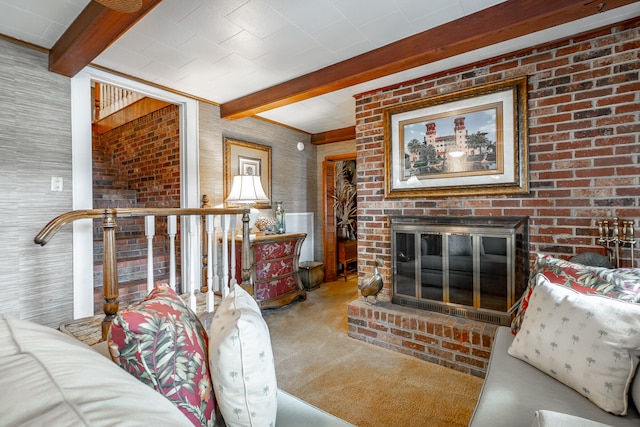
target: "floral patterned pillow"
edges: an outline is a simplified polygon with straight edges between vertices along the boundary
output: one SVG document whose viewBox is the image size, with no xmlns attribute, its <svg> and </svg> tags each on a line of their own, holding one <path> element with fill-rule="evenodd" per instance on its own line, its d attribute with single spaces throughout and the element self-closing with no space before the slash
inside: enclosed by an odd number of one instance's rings
<svg viewBox="0 0 640 427">
<path fill-rule="evenodd" d="M 517 333 L 529 304 L 529 300 L 536 283 L 536 277 L 541 274 L 554 284 L 570 288 L 582 294 L 596 294 L 627 302 L 640 302 L 640 269 L 629 268 L 615 269 L 588 266 L 567 261 L 544 254 L 537 254 L 536 260 L 530 270 L 529 284 L 522 297 L 511 326 L 513 334 Z"/>
<path fill-rule="evenodd" d="M 149 295 L 137 305 L 122 311 L 113 319 L 108 338 L 109 349 L 113 360 L 125 370 L 166 397 L 176 405 L 195 426 L 215 426 L 215 401 L 208 364 L 208 342 L 206 333 L 199 319 L 172 289 L 167 286 L 161 286 L 151 291 Z"/>
</svg>

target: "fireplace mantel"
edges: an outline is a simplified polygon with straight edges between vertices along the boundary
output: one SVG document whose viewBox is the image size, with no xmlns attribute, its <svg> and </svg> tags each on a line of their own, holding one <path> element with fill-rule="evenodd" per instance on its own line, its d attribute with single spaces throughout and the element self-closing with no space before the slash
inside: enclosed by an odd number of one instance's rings
<svg viewBox="0 0 640 427">
<path fill-rule="evenodd" d="M 396 304 L 497 324 L 509 325 L 511 317 L 507 312 L 523 292 L 528 276 L 528 217 L 457 217 L 429 216 L 413 217 L 391 217 L 392 263 L 393 278 L 392 301 Z"/>
</svg>

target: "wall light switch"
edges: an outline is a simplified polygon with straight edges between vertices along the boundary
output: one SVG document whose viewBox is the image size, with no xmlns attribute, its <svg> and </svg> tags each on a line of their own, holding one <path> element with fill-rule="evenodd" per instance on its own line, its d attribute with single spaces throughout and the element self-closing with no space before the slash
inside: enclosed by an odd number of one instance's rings
<svg viewBox="0 0 640 427">
<path fill-rule="evenodd" d="M 61 177 L 51 177 L 51 191 L 63 192 L 63 178 Z"/>
</svg>

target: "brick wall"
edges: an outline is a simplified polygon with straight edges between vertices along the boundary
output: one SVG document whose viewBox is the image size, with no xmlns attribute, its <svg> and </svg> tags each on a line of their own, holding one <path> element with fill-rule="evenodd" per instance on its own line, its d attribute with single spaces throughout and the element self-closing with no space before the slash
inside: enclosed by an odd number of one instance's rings
<svg viewBox="0 0 640 427">
<path fill-rule="evenodd" d="M 93 140 L 94 208 L 159 207 L 180 207 L 180 142 L 179 109 L 178 105 L 169 105 L 100 135 L 95 135 Z M 145 236 L 144 218 L 121 219 L 117 219 L 116 248 L 118 260 L 119 299 L 121 307 L 141 300 L 147 293 L 146 277 L 147 271 L 147 241 Z M 166 219 L 158 216 L 155 222 L 156 233 L 153 241 L 154 265 L 154 277 L 157 282 L 167 283 L 169 267 L 168 259 L 169 243 Z M 101 220 L 94 220 L 94 312 L 102 312 L 103 298 L 103 250 Z M 176 256 L 176 278 L 180 290 L 181 252 L 179 230 L 175 241 Z"/>
<path fill-rule="evenodd" d="M 507 216 L 530 216 L 530 253 L 543 252 L 566 258 L 583 251 L 605 251 L 598 243 L 596 220 L 617 217 L 640 223 L 640 80 L 640 20 L 631 21 L 456 69 L 356 96 L 358 184 L 358 213 L 359 273 L 362 278 L 372 274 L 375 257 L 383 257 L 386 266 L 380 269 L 385 284 L 379 299 L 389 301 L 391 285 L 391 242 L 387 219 L 388 215 Z M 384 199 L 385 154 L 383 109 L 404 103 L 525 75 L 528 79 L 529 180 L 531 193 L 525 195 L 468 197 Z M 373 344 L 399 351 L 468 373 L 483 377 L 493 333 L 480 324 L 395 306 L 385 301 L 378 307 L 366 306 L 360 298 L 349 306 L 349 335 Z M 625 267 L 630 265 L 628 250 L 623 253 Z"/>
<path fill-rule="evenodd" d="M 638 78 L 640 67 L 640 19 L 630 22 L 522 51 L 506 56 L 371 92 L 358 95 L 356 99 L 358 174 L 358 207 L 359 270 L 361 275 L 371 275 L 375 257 L 383 257 L 387 266 L 380 271 L 385 279 L 384 295 L 389 298 L 390 274 L 390 235 L 387 222 L 388 215 L 530 216 L 530 251 L 547 253 L 566 258 L 578 252 L 589 250 L 604 251 L 598 244 L 596 220 L 617 217 L 640 222 L 640 121 L 640 82 Z M 476 197 L 384 199 L 385 158 L 383 116 L 384 108 L 441 94 L 524 75 L 528 76 L 529 177 L 530 193 L 525 195 Z M 628 250 L 624 254 L 628 266 Z"/>
<path fill-rule="evenodd" d="M 180 143 L 179 110 L 178 105 L 170 105 L 101 135 L 98 140 L 103 149 L 106 156 L 111 158 L 113 166 L 120 170 L 122 178 L 127 182 L 129 189 L 136 191 L 138 205 L 146 207 L 180 207 Z"/>
</svg>

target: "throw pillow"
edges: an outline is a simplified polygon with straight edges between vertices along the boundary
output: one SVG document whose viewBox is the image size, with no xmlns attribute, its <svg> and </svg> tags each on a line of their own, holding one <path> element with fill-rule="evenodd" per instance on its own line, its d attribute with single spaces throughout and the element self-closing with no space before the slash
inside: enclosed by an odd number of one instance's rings
<svg viewBox="0 0 640 427">
<path fill-rule="evenodd" d="M 509 354 L 526 362 L 580 393 L 604 410 L 619 415 L 625 415 L 627 411 L 629 387 L 640 357 L 640 305 L 624 302 L 595 295 L 580 294 L 570 289 L 552 284 L 545 276 L 539 275 L 537 284 L 531 295 L 530 302 L 520 330 L 508 350 Z"/>
<path fill-rule="evenodd" d="M 274 361 L 268 327 L 255 300 L 237 284 L 221 302 L 214 315 L 210 329 L 210 343 L 209 354 L 215 392 L 220 411 L 227 426 L 275 426 L 277 407 L 277 387 Z"/>
<path fill-rule="evenodd" d="M 530 296 L 536 283 L 536 277 L 541 274 L 548 278 L 551 283 L 571 288 L 578 292 L 588 294 L 598 294 L 611 298 L 631 302 L 640 302 L 640 269 L 629 268 L 615 269 L 588 266 L 567 261 L 544 254 L 537 254 L 536 259 L 530 270 L 529 283 L 519 302 L 515 304 L 517 310 L 511 325 L 514 335 L 519 330 L 522 320 L 527 309 Z"/>
<path fill-rule="evenodd" d="M 207 341 L 206 333 L 201 323 L 193 312 L 169 286 L 161 286 L 151 291 L 149 295 L 138 304 L 122 311 L 113 319 L 108 338 L 109 349 L 113 360 L 125 370 L 169 399 L 185 414 L 194 425 L 211 426 L 215 425 L 215 400 L 208 366 Z"/>
</svg>

